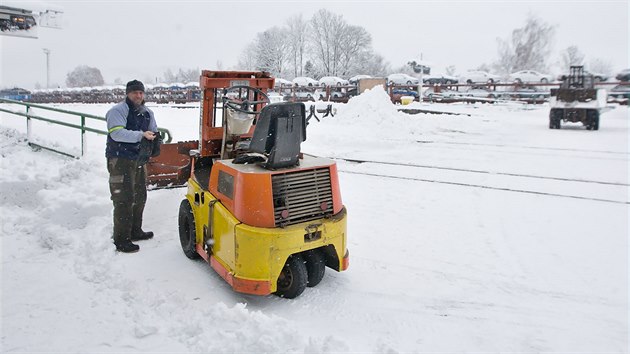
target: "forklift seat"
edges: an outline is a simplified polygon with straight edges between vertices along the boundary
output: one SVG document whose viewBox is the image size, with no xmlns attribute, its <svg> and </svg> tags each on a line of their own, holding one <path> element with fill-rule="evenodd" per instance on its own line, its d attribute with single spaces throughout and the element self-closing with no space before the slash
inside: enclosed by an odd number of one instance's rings
<svg viewBox="0 0 630 354">
<path fill-rule="evenodd" d="M 249 148 L 250 152 L 261 154 L 267 157 L 267 160 L 261 166 L 268 169 L 275 169 L 296 166 L 299 162 L 300 147 L 301 143 L 306 140 L 306 122 L 305 105 L 301 103 L 284 102 L 280 103 L 269 104 L 262 109 L 257 121 L 256 126 Z"/>
</svg>

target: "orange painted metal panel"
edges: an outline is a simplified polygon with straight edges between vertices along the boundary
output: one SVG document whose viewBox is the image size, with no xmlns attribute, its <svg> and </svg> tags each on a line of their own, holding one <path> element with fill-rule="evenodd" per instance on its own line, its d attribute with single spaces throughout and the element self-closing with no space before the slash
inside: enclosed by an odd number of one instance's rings
<svg viewBox="0 0 630 354">
<path fill-rule="evenodd" d="M 343 208 L 338 178 L 337 165 L 333 163 L 330 167 L 330 174 L 332 191 L 333 205 L 333 214 L 339 213 Z"/>
</svg>

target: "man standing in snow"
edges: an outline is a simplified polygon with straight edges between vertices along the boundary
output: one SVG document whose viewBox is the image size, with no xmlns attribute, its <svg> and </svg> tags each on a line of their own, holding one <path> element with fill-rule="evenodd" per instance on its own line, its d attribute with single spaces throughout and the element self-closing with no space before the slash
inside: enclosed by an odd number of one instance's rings
<svg viewBox="0 0 630 354">
<path fill-rule="evenodd" d="M 113 230 L 113 239 L 117 251 L 130 253 L 139 251 L 139 246 L 131 241 L 147 240 L 153 237 L 153 232 L 143 232 L 142 227 L 142 219 L 147 195 L 146 188 L 146 162 L 149 158 L 143 155 L 144 146 L 148 145 L 153 146 L 159 144 L 159 138 L 157 126 L 153 112 L 144 105 L 144 93 L 145 89 L 143 83 L 137 80 L 131 80 L 126 87 L 126 100 L 117 104 L 108 111 L 106 115 L 108 133 L 106 152 L 110 191 L 114 207 Z"/>
</svg>

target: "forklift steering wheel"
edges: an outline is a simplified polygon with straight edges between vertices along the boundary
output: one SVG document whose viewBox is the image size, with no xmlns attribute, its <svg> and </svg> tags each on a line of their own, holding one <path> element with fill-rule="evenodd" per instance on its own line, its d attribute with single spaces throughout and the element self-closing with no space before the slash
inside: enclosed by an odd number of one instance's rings
<svg viewBox="0 0 630 354">
<path fill-rule="evenodd" d="M 233 110 L 244 113 L 255 115 L 260 113 L 260 110 L 256 111 L 255 109 L 257 104 L 269 104 L 270 100 L 266 93 L 259 89 L 250 86 L 240 85 L 233 86 L 224 90 L 223 104 Z M 245 99 L 235 98 L 229 98 L 227 94 L 231 92 L 237 92 L 240 97 L 245 97 Z M 249 101 L 248 99 L 251 93 L 257 94 L 258 100 L 254 101 Z"/>
</svg>

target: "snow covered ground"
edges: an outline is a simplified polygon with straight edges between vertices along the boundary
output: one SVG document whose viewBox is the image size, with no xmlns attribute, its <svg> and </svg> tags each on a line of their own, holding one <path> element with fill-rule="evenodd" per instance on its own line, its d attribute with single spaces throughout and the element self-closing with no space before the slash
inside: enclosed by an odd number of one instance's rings
<svg viewBox="0 0 630 354">
<path fill-rule="evenodd" d="M 237 294 L 205 263 L 188 260 L 180 249 L 177 231 L 177 211 L 185 189 L 150 191 L 144 227 L 157 233 L 155 239 L 141 242 L 138 254 L 116 254 L 109 238 L 112 224 L 102 136 L 88 135 L 88 155 L 79 161 L 44 151 L 34 152 L 26 145 L 24 119 L 0 115 L 2 288 L 2 352 L 477 352 L 628 352 L 629 118 L 628 107 L 618 107 L 602 116 L 599 132 L 587 131 L 577 123 L 555 130 L 547 129 L 548 106 L 499 105 L 419 105 L 415 108 L 452 111 L 462 115 L 405 114 L 397 111 L 382 90 L 374 90 L 336 107 L 338 115 L 311 122 L 302 151 L 338 159 L 342 194 L 349 213 L 348 238 L 351 260 L 348 272 L 337 273 L 328 269 L 322 283 L 293 300 Z M 197 139 L 198 108 L 175 108 L 167 105 L 154 107 L 159 126 L 168 127 L 179 140 Z M 73 152 L 79 148 L 78 132 L 35 122 L 34 139 Z M 108 105 L 60 105 L 66 109 L 104 115 Z"/>
</svg>

